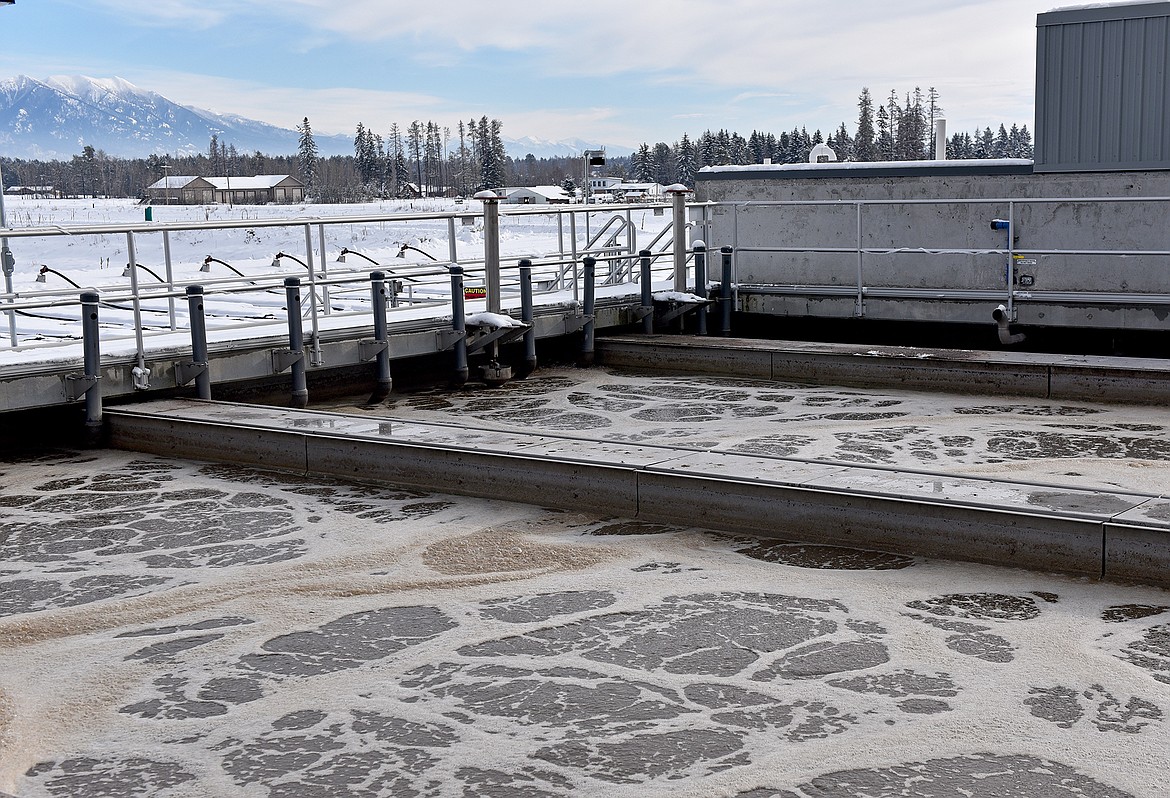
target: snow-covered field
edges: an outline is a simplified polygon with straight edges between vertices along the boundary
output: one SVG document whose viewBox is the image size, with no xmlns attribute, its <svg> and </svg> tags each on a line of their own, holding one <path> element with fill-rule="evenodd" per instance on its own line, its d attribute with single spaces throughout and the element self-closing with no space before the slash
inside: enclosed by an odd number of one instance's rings
<svg viewBox="0 0 1170 798">
<path fill-rule="evenodd" d="M 135 233 L 133 243 L 140 292 L 158 294 L 166 289 L 166 249 L 169 245 L 173 285 L 202 284 L 210 293 L 230 288 L 247 292 L 220 295 L 208 301 L 209 326 L 276 317 L 285 302 L 279 286 L 284 275 L 308 279 L 305 263 L 331 278 L 349 275 L 360 282 L 376 267 L 407 277 L 402 288 L 409 298 L 449 296 L 449 276 L 440 262 L 450 262 L 452 230 L 457 261 L 471 264 L 484 258 L 482 206 L 478 201 L 423 199 L 340 205 L 202 206 L 152 206 L 153 224 L 199 224 L 201 228 L 163 232 Z M 85 228 L 145 223 L 146 207 L 131 200 L 66 200 L 11 197 L 5 200 L 8 226 L 15 230 L 30 228 L 69 233 L 9 239 L 16 265 L 12 280 L 17 301 L 60 300 L 63 306 L 26 308 L 15 319 L 20 344 L 78 336 L 78 288 L 97 288 L 111 303 L 102 307 L 103 324 L 131 326 L 128 236 L 122 231 L 89 232 Z M 572 252 L 574 236 L 579 249 L 585 245 L 587 227 L 583 210 L 576 206 L 576 224 L 553 213 L 500 214 L 500 250 L 505 272 L 521 258 Z M 647 209 L 627 213 L 600 207 L 590 214 L 588 229 L 593 235 L 616 215 L 633 230 L 636 248 L 647 245 L 671 219 Z M 368 306 L 368 285 L 356 281 L 352 286 L 330 288 L 328 309 L 342 312 Z M 153 297 L 142 302 L 143 325 L 149 329 L 170 329 L 172 322 L 170 301 Z M 9 348 L 8 314 L 3 314 L 0 356 Z M 177 328 L 184 329 L 185 301 L 176 299 Z M 471 265 L 467 285 L 483 284 Z M 433 214 L 454 215 L 453 225 L 447 218 L 418 218 Z M 343 248 L 359 253 L 337 261 Z M 403 218 L 368 221 L 396 214 Z M 215 230 L 206 225 L 232 225 Z M 618 240 L 628 242 L 624 230 Z"/>
</svg>

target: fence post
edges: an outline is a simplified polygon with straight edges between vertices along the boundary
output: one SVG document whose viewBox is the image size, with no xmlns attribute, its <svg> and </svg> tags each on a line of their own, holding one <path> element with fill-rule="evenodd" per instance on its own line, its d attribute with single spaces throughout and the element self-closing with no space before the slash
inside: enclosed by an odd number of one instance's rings
<svg viewBox="0 0 1170 798">
<path fill-rule="evenodd" d="M 722 275 L 720 294 L 720 300 L 722 315 L 721 336 L 729 337 L 731 332 L 732 288 L 732 246 L 722 246 L 720 250 L 722 262 Z"/>
<path fill-rule="evenodd" d="M 594 347 L 594 332 L 596 259 L 587 255 L 582 261 L 584 269 L 583 275 L 584 307 L 585 322 L 583 328 L 583 337 L 581 361 L 584 365 L 593 365 L 595 356 Z"/>
<path fill-rule="evenodd" d="M 528 325 L 524 335 L 525 360 L 524 369 L 522 376 L 526 376 L 536 370 L 537 366 L 536 343 L 535 329 L 533 324 L 534 316 L 534 308 L 532 278 L 533 263 L 528 259 L 521 259 L 519 265 L 521 300 L 521 320 Z"/>
<path fill-rule="evenodd" d="M 204 288 L 198 285 L 188 285 L 185 290 L 188 302 L 188 309 L 192 348 L 192 367 L 197 371 L 195 381 L 198 398 L 207 400 L 211 399 L 209 364 L 204 307 Z"/>
<path fill-rule="evenodd" d="M 289 277 L 284 280 L 286 297 L 292 376 L 292 384 L 291 407 L 304 408 L 308 403 L 308 396 L 301 311 L 300 282 L 299 278 Z"/>
<path fill-rule="evenodd" d="M 466 383 L 469 374 L 466 337 L 465 300 L 463 280 L 463 267 L 454 265 L 449 267 L 451 283 L 452 309 L 452 327 L 457 336 L 454 346 L 455 364 L 451 385 L 460 386 Z"/>
<path fill-rule="evenodd" d="M 695 276 L 695 294 L 704 300 L 708 299 L 706 268 L 706 247 L 704 241 L 696 240 L 693 245 Z M 704 336 L 708 335 L 707 324 L 707 306 L 702 304 L 697 310 L 697 335 Z"/>
<path fill-rule="evenodd" d="M 391 372 L 386 311 L 387 302 L 385 273 L 381 271 L 373 271 L 370 276 L 371 282 L 371 297 L 374 327 L 374 343 L 379 349 L 376 359 L 376 388 L 368 403 L 373 404 L 383 401 L 391 393 L 393 385 Z"/>
</svg>

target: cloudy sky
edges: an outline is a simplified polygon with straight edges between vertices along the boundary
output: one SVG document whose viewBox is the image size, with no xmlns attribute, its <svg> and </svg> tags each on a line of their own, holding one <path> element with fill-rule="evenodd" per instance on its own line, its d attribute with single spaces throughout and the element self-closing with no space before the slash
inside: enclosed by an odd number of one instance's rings
<svg viewBox="0 0 1170 798">
<path fill-rule="evenodd" d="M 858 92 L 867 85 L 879 103 L 890 94 L 937 87 L 950 132 L 1014 123 L 1033 125 L 1035 15 L 1063 4 L 1049 0 L 838 0 L 831 2 L 780 0 L 415 0 L 21 0 L 0 10 L 0 77 L 71 75 L 119 77 L 181 103 L 292 127 L 306 116 L 319 133 L 351 133 L 359 122 L 380 132 L 418 118 L 448 125 L 484 115 L 501 118 L 508 138 L 577 139 L 614 146 L 670 141 L 708 129 L 767 130 L 856 128 Z"/>
</svg>

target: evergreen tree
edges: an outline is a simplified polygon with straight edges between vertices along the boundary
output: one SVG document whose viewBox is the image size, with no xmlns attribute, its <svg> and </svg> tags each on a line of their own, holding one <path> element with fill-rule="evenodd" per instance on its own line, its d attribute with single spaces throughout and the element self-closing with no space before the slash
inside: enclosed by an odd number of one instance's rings
<svg viewBox="0 0 1170 798">
<path fill-rule="evenodd" d="M 858 102 L 859 116 L 852 156 L 854 160 L 864 162 L 871 162 L 878 159 L 878 145 L 875 140 L 873 103 L 868 87 L 862 89 Z"/>
<path fill-rule="evenodd" d="M 410 158 L 414 161 L 416 179 L 421 197 L 426 195 L 424 178 L 422 173 L 423 161 L 422 154 L 423 144 L 422 140 L 423 136 L 422 128 L 418 120 L 414 120 L 409 127 L 407 133 L 407 143 Z"/>
<path fill-rule="evenodd" d="M 636 152 L 632 155 L 632 171 L 634 182 L 652 182 L 654 173 L 652 152 L 648 143 L 643 143 Z"/>
<path fill-rule="evenodd" d="M 689 187 L 693 187 L 695 175 L 698 169 L 695 148 L 685 132 L 675 148 L 675 158 L 679 182 Z"/>
<path fill-rule="evenodd" d="M 655 145 L 652 156 L 653 175 L 652 180 L 662 185 L 670 185 L 676 182 L 676 168 L 672 151 L 669 145 L 663 142 L 659 142 Z"/>
<path fill-rule="evenodd" d="M 300 135 L 297 161 L 302 180 L 305 185 L 305 192 L 307 196 L 317 187 L 318 165 L 318 150 L 314 140 L 308 118 L 304 117 L 302 124 L 296 127 Z"/>
<path fill-rule="evenodd" d="M 927 97 L 927 136 L 932 142 L 933 140 L 936 122 L 942 118 L 943 109 L 939 102 L 939 93 L 935 87 L 931 86 L 928 90 Z M 929 152 L 927 157 L 943 157 L 933 152 L 933 143 L 928 148 Z"/>
</svg>

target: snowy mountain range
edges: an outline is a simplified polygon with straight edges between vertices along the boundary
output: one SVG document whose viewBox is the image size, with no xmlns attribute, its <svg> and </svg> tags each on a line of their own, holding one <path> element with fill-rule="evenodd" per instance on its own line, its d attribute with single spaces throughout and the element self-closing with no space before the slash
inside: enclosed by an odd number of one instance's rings
<svg viewBox="0 0 1170 798">
<path fill-rule="evenodd" d="M 287 155 L 297 152 L 299 135 L 296 130 L 286 129 L 234 115 L 220 114 L 178 103 L 119 78 L 98 79 L 81 76 L 59 76 L 41 80 L 20 76 L 0 82 L 0 153 L 8 157 L 49 160 L 68 160 L 88 145 L 117 157 L 146 157 L 152 154 L 194 154 L 207 152 L 212 135 L 240 151 Z M 503 142 L 510 157 L 523 158 L 530 153 L 538 158 L 576 156 L 597 145 L 575 140 L 556 142 L 525 138 Z M 321 156 L 353 154 L 353 136 L 313 134 Z M 628 155 L 632 148 L 619 147 L 609 150 L 615 155 Z"/>
</svg>

